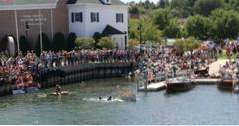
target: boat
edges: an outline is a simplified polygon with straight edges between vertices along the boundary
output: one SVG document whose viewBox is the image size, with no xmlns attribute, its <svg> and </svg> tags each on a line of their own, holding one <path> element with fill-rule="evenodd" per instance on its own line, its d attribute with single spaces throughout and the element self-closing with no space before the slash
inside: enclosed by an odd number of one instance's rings
<svg viewBox="0 0 239 126">
<path fill-rule="evenodd" d="M 191 79 L 190 79 L 186 77 L 179 77 L 175 78 L 169 79 L 166 81 L 166 92 L 169 93 L 181 92 L 190 90 L 190 89 L 194 88 L 194 84 L 192 83 Z"/>
<path fill-rule="evenodd" d="M 29 93 L 33 93 L 39 91 L 39 88 L 37 87 L 28 87 L 30 88 L 25 88 L 12 90 L 12 94 L 15 95 L 24 94 Z"/>
<path fill-rule="evenodd" d="M 232 75 L 231 75 L 227 73 L 223 75 L 225 76 L 222 77 L 222 81 L 219 83 L 218 84 L 218 88 L 222 90 L 226 90 L 233 91 L 234 86 L 233 85 L 233 80 Z"/>
<path fill-rule="evenodd" d="M 55 92 L 50 93 L 50 95 L 57 96 L 63 95 L 67 95 L 71 94 L 67 91 L 63 91 L 59 94 L 58 94 Z"/>
<path fill-rule="evenodd" d="M 126 93 L 123 93 L 120 95 L 120 99 L 124 100 L 122 101 L 136 102 L 136 95 L 131 92 L 124 92 Z"/>
</svg>

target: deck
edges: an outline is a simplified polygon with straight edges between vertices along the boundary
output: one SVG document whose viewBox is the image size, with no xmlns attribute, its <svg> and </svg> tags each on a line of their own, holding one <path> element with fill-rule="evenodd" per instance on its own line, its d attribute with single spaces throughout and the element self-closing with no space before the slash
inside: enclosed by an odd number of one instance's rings
<svg viewBox="0 0 239 126">
<path fill-rule="evenodd" d="M 207 78 L 205 79 L 194 79 L 193 82 L 195 84 L 206 84 L 204 85 L 211 84 L 217 84 L 221 82 L 221 79 L 213 79 Z"/>
<path fill-rule="evenodd" d="M 148 92 L 146 91 L 150 92 L 158 91 L 162 90 L 166 88 L 166 81 L 162 81 L 157 83 L 152 83 L 148 85 L 146 90 L 145 90 L 144 86 L 140 86 L 138 90 L 139 91 L 144 91 Z"/>
</svg>

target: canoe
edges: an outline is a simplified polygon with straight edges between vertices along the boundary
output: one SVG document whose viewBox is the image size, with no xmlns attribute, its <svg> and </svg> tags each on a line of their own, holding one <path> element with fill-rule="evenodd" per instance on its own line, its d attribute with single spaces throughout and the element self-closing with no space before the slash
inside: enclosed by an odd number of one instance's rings
<svg viewBox="0 0 239 126">
<path fill-rule="evenodd" d="M 12 90 L 12 94 L 15 95 L 22 94 L 31 93 L 39 91 L 39 88 L 37 87 L 28 87 L 30 88 L 20 89 Z"/>
<path fill-rule="evenodd" d="M 69 92 L 67 91 L 63 91 L 59 94 L 58 94 L 55 92 L 51 93 L 50 95 L 56 96 L 63 95 L 69 95 Z"/>
</svg>

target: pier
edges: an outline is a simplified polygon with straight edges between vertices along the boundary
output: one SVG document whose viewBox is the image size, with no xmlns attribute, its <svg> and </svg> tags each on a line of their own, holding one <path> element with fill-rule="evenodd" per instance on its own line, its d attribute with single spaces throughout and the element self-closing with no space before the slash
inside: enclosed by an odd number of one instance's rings
<svg viewBox="0 0 239 126">
<path fill-rule="evenodd" d="M 138 88 L 138 91 L 141 92 L 152 92 L 161 91 L 165 89 L 166 89 L 167 83 L 166 85 L 166 81 L 160 81 L 162 82 L 157 82 L 146 85 L 148 86 L 146 88 L 143 84 L 141 87 L 141 84 Z M 192 81 L 192 84 L 197 85 L 215 85 L 219 84 L 222 80 L 220 79 L 206 78 L 202 78 L 200 79 L 194 79 L 190 80 Z"/>
<path fill-rule="evenodd" d="M 152 83 L 146 86 L 148 87 L 146 89 L 144 86 L 140 86 L 138 90 L 139 91 L 149 92 L 153 92 L 162 90 L 166 88 L 166 81 L 164 81 L 156 83 Z"/>
</svg>

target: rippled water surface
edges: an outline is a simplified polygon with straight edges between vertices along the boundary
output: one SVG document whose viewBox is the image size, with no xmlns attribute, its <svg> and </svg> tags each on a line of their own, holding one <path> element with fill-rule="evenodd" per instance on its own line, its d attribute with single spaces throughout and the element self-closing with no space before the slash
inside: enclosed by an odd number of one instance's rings
<svg viewBox="0 0 239 126">
<path fill-rule="evenodd" d="M 239 95 L 228 92 L 219 91 L 215 85 L 211 85 L 197 86 L 192 90 L 188 92 L 170 95 L 165 94 L 165 91 L 153 93 L 137 93 L 135 87 L 134 83 L 125 79 L 111 79 L 107 80 L 99 80 L 87 82 L 80 84 L 69 85 L 62 87 L 66 90 L 71 91 L 71 95 L 59 97 L 51 96 L 44 97 L 43 93 L 48 94 L 55 89 L 49 89 L 38 92 L 40 93 L 4 97 L 0 98 L 0 124 L 239 124 Z M 137 102 L 125 102 L 118 98 L 117 97 L 120 92 L 130 90 L 137 94 Z M 115 98 L 112 102 L 107 102 L 107 97 L 111 95 Z M 103 100 L 98 100 L 98 96 L 102 96 Z"/>
</svg>

